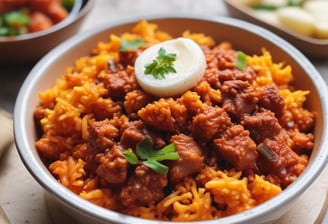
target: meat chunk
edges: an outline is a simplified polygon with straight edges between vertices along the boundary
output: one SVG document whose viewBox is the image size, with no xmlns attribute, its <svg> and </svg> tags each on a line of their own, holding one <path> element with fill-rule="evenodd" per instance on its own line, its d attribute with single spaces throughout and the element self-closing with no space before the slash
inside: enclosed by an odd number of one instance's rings
<svg viewBox="0 0 328 224">
<path fill-rule="evenodd" d="M 105 150 L 106 148 L 110 148 L 113 146 L 115 138 L 117 138 L 119 134 L 119 129 L 114 126 L 110 120 L 106 119 L 102 121 L 97 121 L 91 124 L 89 128 L 89 139 L 88 143 L 89 153 L 94 154 L 93 152 L 101 152 Z"/>
<path fill-rule="evenodd" d="M 222 137 L 214 140 L 214 145 L 217 150 L 221 156 L 232 164 L 237 170 L 246 171 L 257 171 L 256 161 L 258 156 L 256 149 L 256 145 L 249 135 L 249 130 L 244 130 L 243 126 L 239 125 L 234 125 L 225 132 Z"/>
<path fill-rule="evenodd" d="M 135 203 L 147 206 L 152 204 L 158 201 L 163 198 L 164 194 L 163 190 L 167 185 L 168 181 L 167 180 L 167 174 L 160 174 L 152 170 L 143 164 L 139 164 L 136 168 L 133 175 L 128 179 L 127 185 L 123 187 L 120 193 L 120 198 L 123 205 L 128 206 Z"/>
<path fill-rule="evenodd" d="M 109 183 L 123 183 L 126 181 L 128 170 L 129 165 L 128 161 L 124 158 L 122 153 L 124 150 L 121 146 L 117 145 L 115 145 L 106 153 L 97 155 L 97 159 L 99 162 L 99 166 L 98 166 L 96 171 L 97 175 Z"/>
<path fill-rule="evenodd" d="M 117 138 L 119 134 L 119 130 L 110 122 L 112 121 L 107 119 L 102 121 L 97 121 L 91 124 L 89 128 L 89 137 L 87 147 L 86 159 L 86 163 L 87 167 L 91 170 L 95 170 L 97 164 L 95 160 L 95 158 L 96 154 L 104 152 L 106 149 L 110 149 L 114 145 L 114 141 L 116 137 Z"/>
<path fill-rule="evenodd" d="M 258 145 L 257 150 L 259 153 L 258 167 L 262 172 L 273 175 L 278 177 L 282 186 L 285 187 L 294 181 L 300 174 L 303 170 L 304 166 L 302 165 L 298 166 L 303 162 L 299 157 L 285 142 L 273 139 L 265 139 L 262 143 Z"/>
<path fill-rule="evenodd" d="M 119 54 L 120 62 L 123 66 L 127 67 L 128 65 L 133 66 L 134 66 L 134 64 L 141 51 L 139 50 L 135 50 L 129 49 L 126 51 L 120 51 Z"/>
<path fill-rule="evenodd" d="M 284 107 L 285 105 L 283 97 L 279 94 L 279 91 L 277 87 L 273 85 L 269 85 L 264 88 L 264 93 L 262 97 L 261 97 L 259 101 L 259 105 L 275 113 L 275 116 L 279 118 L 283 113 Z"/>
<path fill-rule="evenodd" d="M 252 68 L 248 67 L 245 70 L 245 71 L 240 70 L 236 68 L 235 69 L 231 69 L 219 70 L 218 77 L 221 83 L 231 80 L 239 80 L 246 81 L 250 83 L 256 78 L 256 74 L 254 70 Z"/>
<path fill-rule="evenodd" d="M 145 137 L 145 135 L 142 130 L 144 127 L 143 122 L 141 121 L 133 121 L 135 122 L 130 122 L 124 125 L 125 126 L 120 139 L 120 143 L 128 148 L 135 148 L 138 142 L 142 141 Z"/>
<path fill-rule="evenodd" d="M 224 43 L 212 48 L 202 46 L 202 49 L 206 59 L 207 66 L 203 78 L 202 76 L 202 80 L 206 81 L 212 86 L 217 89 L 220 85 L 219 79 L 219 75 L 218 75 L 220 70 L 223 69 L 233 68 L 234 66 L 235 57 L 235 53 L 232 49 L 230 44 L 228 43 Z"/>
<path fill-rule="evenodd" d="M 314 143 L 314 137 L 313 133 L 306 133 L 308 134 L 298 131 L 300 130 L 288 130 L 282 129 L 278 135 L 274 136 L 275 141 L 282 141 L 286 143 L 291 149 L 299 155 L 303 154 L 307 154 L 312 151 Z"/>
<path fill-rule="evenodd" d="M 138 88 L 138 85 L 134 74 L 133 73 L 132 68 L 130 72 L 129 68 L 124 70 L 112 71 L 110 70 L 102 73 L 98 75 L 98 78 L 103 82 L 106 89 L 108 89 L 109 96 L 114 99 L 119 100 L 123 100 L 125 95 L 125 94 Z"/>
<path fill-rule="evenodd" d="M 194 138 L 203 141 L 207 142 L 211 140 L 216 136 L 219 134 L 223 133 L 226 129 L 232 125 L 229 115 L 221 108 L 219 107 L 215 107 L 209 106 L 202 112 L 194 116 L 192 123 L 192 134 Z"/>
<path fill-rule="evenodd" d="M 275 114 L 269 111 L 264 111 L 262 112 L 258 112 L 253 115 L 245 115 L 242 120 L 241 123 L 246 129 L 250 131 L 250 135 L 252 138 L 257 144 L 262 142 L 264 139 L 272 137 L 276 135 L 280 132 L 282 128 L 279 123 L 278 119 L 273 115 Z"/>
<path fill-rule="evenodd" d="M 256 78 L 256 73 L 253 68 L 247 67 L 244 71 L 237 69 L 235 65 L 236 57 L 236 52 L 232 49 L 230 44 L 225 42 L 211 49 L 207 47 L 202 47 L 207 63 L 207 67 L 204 75 L 202 80 L 206 80 L 209 84 L 215 88 L 220 88 L 221 84 L 222 83 L 229 80 L 239 80 L 246 81 L 250 83 Z"/>
<path fill-rule="evenodd" d="M 231 44 L 227 42 L 223 42 L 213 48 L 209 51 L 205 51 L 205 55 L 208 62 L 208 64 L 210 64 L 215 67 L 220 69 L 225 68 L 233 68 L 235 67 L 234 62 L 235 62 L 236 54 L 234 50 L 232 48 Z"/>
<path fill-rule="evenodd" d="M 145 127 L 143 122 L 141 120 L 137 120 L 137 121 L 128 122 L 123 125 L 122 128 L 122 133 L 120 141 L 121 144 L 128 148 L 130 148 L 135 149 L 137 144 L 143 140 L 147 135 L 151 139 L 153 143 L 155 148 L 161 148 L 165 146 L 166 142 L 154 131 L 150 131 Z"/>
<path fill-rule="evenodd" d="M 255 111 L 257 107 L 257 104 L 259 99 L 260 93 L 254 90 L 248 82 L 239 80 L 233 80 L 229 81 L 225 81 L 222 85 L 221 89 L 223 97 L 223 108 L 233 117 L 238 119 L 245 114 L 249 114 Z"/>
<path fill-rule="evenodd" d="M 171 137 L 171 141 L 174 145 L 179 154 L 179 160 L 170 161 L 169 178 L 170 182 L 176 183 L 181 180 L 188 176 L 200 171 L 202 167 L 204 158 L 202 154 L 202 151 L 200 147 L 192 137 L 183 134 L 179 134 Z"/>
</svg>

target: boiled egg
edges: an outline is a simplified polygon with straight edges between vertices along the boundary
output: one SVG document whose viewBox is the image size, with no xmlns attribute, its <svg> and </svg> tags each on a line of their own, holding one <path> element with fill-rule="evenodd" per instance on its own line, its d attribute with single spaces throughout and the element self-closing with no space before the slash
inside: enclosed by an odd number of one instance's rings
<svg viewBox="0 0 328 224">
<path fill-rule="evenodd" d="M 277 13 L 280 21 L 283 25 L 299 33 L 309 36 L 313 35 L 315 28 L 315 17 L 310 13 L 299 7 L 283 7 L 279 9 L 278 9 Z"/>
<path fill-rule="evenodd" d="M 314 36 L 318 38 L 324 39 L 328 39 L 328 22 L 322 21 L 318 21 L 315 25 L 315 31 Z"/>
<path fill-rule="evenodd" d="M 205 72 L 206 64 L 206 60 L 203 52 L 198 44 L 192 40 L 187 38 L 178 38 L 159 43 L 148 48 L 138 56 L 135 62 L 135 73 L 137 81 L 143 90 L 155 96 L 162 97 L 169 97 L 179 95 L 196 85 L 200 80 Z M 160 79 L 151 74 L 145 74 L 146 66 L 152 63 L 157 57 L 160 49 L 164 49 L 169 54 L 175 54 L 176 57 L 172 65 L 176 72 L 170 72 L 164 75 L 164 78 Z"/>
<path fill-rule="evenodd" d="M 303 5 L 303 8 L 307 11 L 309 12 L 316 17 L 317 20 L 322 21 L 328 22 L 328 1 L 326 0 L 314 0 L 310 1 L 305 1 Z"/>
</svg>

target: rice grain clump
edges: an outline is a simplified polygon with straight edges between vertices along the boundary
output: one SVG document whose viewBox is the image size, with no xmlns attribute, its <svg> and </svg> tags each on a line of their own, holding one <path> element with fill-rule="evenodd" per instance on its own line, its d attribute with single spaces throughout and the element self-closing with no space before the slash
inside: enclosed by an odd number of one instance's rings
<svg viewBox="0 0 328 224">
<path fill-rule="evenodd" d="M 312 151 L 314 138 L 312 133 L 315 121 L 314 114 L 303 106 L 309 91 L 295 89 L 292 83 L 293 79 L 292 68 L 284 63 L 275 63 L 269 51 L 262 49 L 262 55 L 245 55 L 246 68 L 242 69 L 236 66 L 238 52 L 228 42 L 216 43 L 213 38 L 200 33 L 184 32 L 182 36 L 193 40 L 200 45 L 205 56 L 207 65 L 203 79 L 195 86 L 177 97 L 159 98 L 148 94 L 139 87 L 134 74 L 134 62 L 140 53 L 154 44 L 174 38 L 167 33 L 160 31 L 156 24 L 141 20 L 130 32 L 119 35 L 110 35 L 108 41 L 98 43 L 88 56 L 77 59 L 74 65 L 66 69 L 52 88 L 40 93 L 40 103 L 34 112 L 36 125 L 40 132 L 36 147 L 45 164 L 59 182 L 76 194 L 93 203 L 117 212 L 148 219 L 179 221 L 190 221 L 214 219 L 240 213 L 264 202 L 278 194 L 294 181 L 305 169 Z M 153 169 L 147 161 L 131 163 L 127 158 L 127 153 L 139 153 L 147 138 L 156 153 L 173 146 L 178 155 L 176 159 L 160 161 L 167 168 L 167 172 L 159 172 Z M 139 47 L 122 50 L 126 43 L 139 43 Z"/>
</svg>

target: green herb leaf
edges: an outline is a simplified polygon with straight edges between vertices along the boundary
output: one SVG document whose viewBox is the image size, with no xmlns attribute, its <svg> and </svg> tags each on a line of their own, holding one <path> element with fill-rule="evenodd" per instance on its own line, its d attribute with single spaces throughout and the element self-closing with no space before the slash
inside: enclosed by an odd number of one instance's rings
<svg viewBox="0 0 328 224">
<path fill-rule="evenodd" d="M 175 149 L 175 148 L 174 144 L 169 144 L 160 150 L 154 151 L 152 154 L 151 158 L 158 161 L 167 160 L 175 160 L 179 158 L 179 154 L 178 153 Z"/>
<path fill-rule="evenodd" d="M 158 52 L 158 56 L 152 62 L 152 63 L 145 65 L 145 71 L 144 73 L 148 75 L 152 75 L 156 79 L 165 79 L 165 75 L 169 73 L 176 73 L 176 69 L 172 66 L 176 59 L 176 54 L 172 53 L 167 53 L 165 49 L 164 48 L 160 48 Z"/>
<path fill-rule="evenodd" d="M 278 7 L 273 5 L 257 5 L 251 8 L 254 10 L 259 10 L 270 11 L 274 11 L 278 9 Z"/>
<path fill-rule="evenodd" d="M 179 154 L 176 152 L 169 152 L 171 153 L 163 154 L 159 154 L 155 155 L 152 157 L 151 158 L 158 161 L 169 160 L 175 160 L 179 158 Z"/>
<path fill-rule="evenodd" d="M 152 156 L 153 148 L 153 144 L 149 136 L 146 136 L 143 141 L 142 141 L 137 144 L 136 151 L 139 157 L 143 160 L 145 160 L 151 157 Z"/>
<path fill-rule="evenodd" d="M 123 156 L 127 159 L 128 162 L 134 165 L 137 165 L 139 163 L 139 159 L 137 157 L 134 152 L 127 150 L 123 152 Z"/>
<path fill-rule="evenodd" d="M 155 150 L 153 147 L 153 143 L 148 135 L 143 140 L 137 144 L 136 151 L 137 155 L 133 153 L 134 152 L 128 150 L 124 152 L 123 151 L 123 156 L 127 159 L 130 164 L 136 165 L 141 162 L 150 168 L 159 173 L 163 174 L 167 173 L 169 168 L 165 165 L 159 162 L 159 161 L 168 160 L 175 160 L 179 159 L 179 155 L 175 148 L 174 144 L 170 144 L 166 146 L 159 150 Z M 138 155 L 141 160 L 141 161 L 137 157 Z"/>
<path fill-rule="evenodd" d="M 245 70 L 247 65 L 246 54 L 240 51 L 238 52 L 237 53 L 237 60 L 235 62 L 235 66 L 241 70 Z"/>
<path fill-rule="evenodd" d="M 147 161 L 143 161 L 143 164 L 157 172 L 161 174 L 166 174 L 168 172 L 169 168 L 166 166 L 155 160 L 145 160 Z"/>
<path fill-rule="evenodd" d="M 145 44 L 145 42 L 137 38 L 134 39 L 129 41 L 122 39 L 121 42 L 121 46 L 120 51 L 127 51 L 133 49 L 131 50 L 135 50 L 139 48 L 143 45 Z"/>
</svg>

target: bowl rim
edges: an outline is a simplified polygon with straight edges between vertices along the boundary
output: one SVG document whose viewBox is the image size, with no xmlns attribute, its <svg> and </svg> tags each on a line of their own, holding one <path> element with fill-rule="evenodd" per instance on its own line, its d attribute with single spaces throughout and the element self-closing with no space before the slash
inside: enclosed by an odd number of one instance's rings
<svg viewBox="0 0 328 224">
<path fill-rule="evenodd" d="M 143 223 L 147 224 L 164 223 L 176 223 L 171 222 L 148 220 L 121 214 L 98 206 L 79 197 L 55 180 L 39 161 L 34 156 L 33 149 L 28 148 L 28 142 L 27 137 L 23 130 L 28 130 L 24 121 L 26 112 L 28 105 L 28 96 L 33 88 L 32 86 L 42 75 L 42 71 L 46 69 L 51 63 L 54 56 L 59 55 L 64 52 L 75 43 L 85 40 L 105 30 L 115 27 L 131 23 L 135 23 L 141 19 L 140 15 L 127 18 L 100 25 L 78 35 L 75 35 L 62 43 L 45 55 L 34 67 L 28 75 L 20 89 L 16 101 L 14 111 L 14 133 L 15 141 L 19 155 L 25 166 L 36 180 L 50 193 L 74 209 L 89 215 L 99 220 L 113 221 L 114 220 L 118 223 Z M 245 30 L 256 35 L 261 32 L 261 38 L 266 39 L 279 47 L 288 54 L 293 56 L 300 65 L 310 76 L 316 88 L 321 91 L 319 93 L 321 99 L 323 114 L 328 114 L 328 88 L 319 72 L 303 54 L 293 46 L 272 32 L 253 24 L 233 18 L 214 16 L 206 16 L 197 14 L 169 13 L 164 14 L 148 15 L 141 17 L 146 20 L 171 19 L 183 19 L 198 20 L 223 24 Z M 271 209 L 283 207 L 289 200 L 293 200 L 306 190 L 320 174 L 327 162 L 328 154 L 328 150 L 320 150 L 315 160 L 316 162 L 309 165 L 298 179 L 280 194 L 271 199 L 269 203 L 264 203 L 244 212 L 231 216 L 213 220 L 199 221 L 193 223 L 200 224 L 213 224 L 219 221 L 223 224 L 242 223 L 254 221 L 261 216 L 270 214 Z M 323 117 L 324 126 L 323 135 L 327 135 L 328 122 L 327 117 Z M 319 144 L 321 149 L 328 147 L 328 141 L 323 138 Z M 181 224 L 190 222 L 175 222 Z"/>
<path fill-rule="evenodd" d="M 91 9 L 95 2 L 95 0 L 77 0 L 77 1 L 72 9 L 69 13 L 67 17 L 62 21 L 45 30 L 40 31 L 32 33 L 28 33 L 20 35 L 8 37 L 0 37 L 0 44 L 4 44 L 13 42 L 17 42 L 29 40 L 34 39 L 54 33 L 68 26 L 78 20 Z"/>
</svg>

